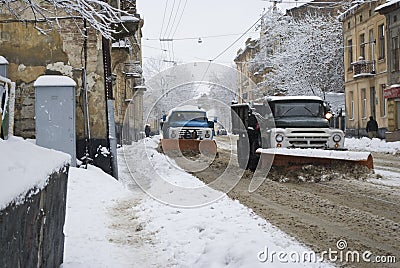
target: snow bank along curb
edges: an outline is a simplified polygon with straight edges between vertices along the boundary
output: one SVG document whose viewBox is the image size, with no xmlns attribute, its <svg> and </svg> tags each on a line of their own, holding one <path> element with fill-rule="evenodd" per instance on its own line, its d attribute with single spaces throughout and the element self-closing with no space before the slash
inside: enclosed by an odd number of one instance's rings
<svg viewBox="0 0 400 268">
<path fill-rule="evenodd" d="M 0 241 L 0 267 L 58 267 L 62 262 L 63 258 L 64 238 L 63 229 L 65 217 L 65 211 L 68 171 L 68 165 L 70 161 L 69 155 L 52 150 L 42 148 L 20 138 L 12 137 L 8 141 L 0 140 Z"/>
</svg>

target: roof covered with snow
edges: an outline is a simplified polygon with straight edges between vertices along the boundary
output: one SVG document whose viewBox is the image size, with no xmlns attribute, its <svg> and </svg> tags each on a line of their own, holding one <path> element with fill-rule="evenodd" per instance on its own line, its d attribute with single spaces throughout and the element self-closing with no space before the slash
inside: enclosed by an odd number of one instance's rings
<svg viewBox="0 0 400 268">
<path fill-rule="evenodd" d="M 320 97 L 316 96 L 270 96 L 265 98 L 268 101 L 275 101 L 292 100 L 315 100 L 322 101 L 322 99 Z"/>
<path fill-rule="evenodd" d="M 393 0 L 386 2 L 387 3 L 381 5 L 376 8 L 375 7 L 375 12 L 377 12 L 385 8 L 395 5 L 396 3 L 400 3 L 400 0 Z"/>
<path fill-rule="evenodd" d="M 178 111 L 193 111 L 206 112 L 205 110 L 197 106 L 193 105 L 182 105 L 184 106 L 180 106 L 175 108 L 171 110 L 171 112 Z"/>
<path fill-rule="evenodd" d="M 7 140 L 0 139 L 0 172 L 1 176 L 0 183 L 0 209 L 7 207 L 12 202 L 18 203 L 23 202 L 26 195 L 31 189 L 42 189 L 46 186 L 49 175 L 57 171 L 70 161 L 70 155 L 60 152 L 38 146 L 21 138 L 15 137 L 11 137 Z"/>
<path fill-rule="evenodd" d="M 360 5 L 360 3 L 356 3 L 356 4 L 352 6 L 338 16 L 337 19 L 341 21 L 342 20 L 347 16 L 351 14 L 354 14 L 356 10 L 357 10 Z"/>
<path fill-rule="evenodd" d="M 41 76 L 35 81 L 34 86 L 37 87 L 43 86 L 41 87 L 48 86 L 69 86 L 73 87 L 76 86 L 76 82 L 71 78 L 66 76 L 56 75 L 44 75 L 42 76 Z"/>
</svg>

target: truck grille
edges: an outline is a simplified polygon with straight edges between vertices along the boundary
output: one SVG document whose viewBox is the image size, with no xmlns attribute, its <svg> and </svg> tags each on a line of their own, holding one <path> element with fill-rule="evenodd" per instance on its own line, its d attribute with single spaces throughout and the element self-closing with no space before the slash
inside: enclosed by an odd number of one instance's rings
<svg viewBox="0 0 400 268">
<path fill-rule="evenodd" d="M 302 131 L 294 130 L 287 134 L 288 143 L 289 142 L 291 146 L 301 148 L 323 148 L 327 146 L 327 143 L 330 137 L 330 135 L 323 130 L 314 130 Z"/>
<path fill-rule="evenodd" d="M 179 132 L 179 138 L 182 139 L 197 139 L 203 136 L 203 130 L 201 129 L 184 129 L 182 128 Z"/>
</svg>

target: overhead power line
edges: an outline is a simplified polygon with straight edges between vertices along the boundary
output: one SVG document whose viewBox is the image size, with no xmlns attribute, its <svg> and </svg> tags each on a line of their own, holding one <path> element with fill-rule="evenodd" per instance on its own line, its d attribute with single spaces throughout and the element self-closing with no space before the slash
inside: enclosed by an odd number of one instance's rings
<svg viewBox="0 0 400 268">
<path fill-rule="evenodd" d="M 211 60 L 209 61 L 214 61 L 221 56 L 228 50 L 236 43 L 245 35 L 262 19 L 262 15 L 256 22 L 252 25 L 242 34 L 233 42 L 225 49 L 215 57 Z"/>
<path fill-rule="evenodd" d="M 174 37 L 177 30 L 179 26 L 185 10 L 187 4 L 187 0 L 185 0 L 185 2 L 180 16 L 178 22 L 174 31 L 172 35 L 172 39 Z"/>
<path fill-rule="evenodd" d="M 159 38 L 161 39 L 163 31 L 164 24 L 165 20 L 166 13 L 168 5 L 168 0 L 167 0 L 165 5 L 163 17 L 161 28 Z"/>
<path fill-rule="evenodd" d="M 173 12 L 175 7 L 175 1 L 177 0 L 173 0 L 172 8 L 170 13 L 169 16 L 166 28 L 165 29 L 163 37 L 164 39 L 167 35 L 168 31 L 172 16 L 173 16 Z"/>
<path fill-rule="evenodd" d="M 200 38 L 204 39 L 213 38 L 218 38 L 222 37 L 233 36 L 241 35 L 244 33 L 238 33 L 234 34 L 222 34 L 218 35 L 202 36 L 193 37 L 175 38 L 143 38 L 143 40 L 150 41 L 174 41 L 191 40 L 197 40 Z M 245 32 L 248 33 L 258 33 L 255 31 L 251 31 L 253 32 Z"/>
</svg>

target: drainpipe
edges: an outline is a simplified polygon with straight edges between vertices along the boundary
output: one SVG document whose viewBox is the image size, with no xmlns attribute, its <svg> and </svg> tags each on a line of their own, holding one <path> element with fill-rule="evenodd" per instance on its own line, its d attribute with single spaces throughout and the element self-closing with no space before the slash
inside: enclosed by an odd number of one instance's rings
<svg viewBox="0 0 400 268">
<path fill-rule="evenodd" d="M 90 121 L 88 97 L 87 76 L 87 41 L 88 35 L 87 26 L 87 22 L 88 21 L 84 20 L 84 35 L 85 33 L 84 40 L 83 48 L 84 50 L 84 67 L 82 73 L 82 81 L 84 93 L 84 120 L 85 142 L 85 157 L 84 162 L 85 160 L 86 169 L 91 157 L 91 140 Z"/>
<path fill-rule="evenodd" d="M 110 151 L 112 176 L 116 179 L 118 179 L 117 151 L 117 143 L 115 135 L 115 127 L 114 108 L 114 104 L 112 88 L 112 80 L 111 63 L 110 44 L 109 40 L 102 36 L 102 43 L 103 61 L 104 75 L 105 93 L 106 109 L 107 131 L 107 147 Z"/>
</svg>

